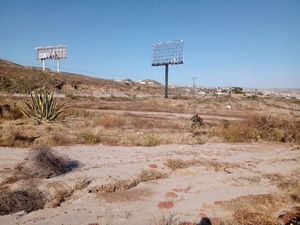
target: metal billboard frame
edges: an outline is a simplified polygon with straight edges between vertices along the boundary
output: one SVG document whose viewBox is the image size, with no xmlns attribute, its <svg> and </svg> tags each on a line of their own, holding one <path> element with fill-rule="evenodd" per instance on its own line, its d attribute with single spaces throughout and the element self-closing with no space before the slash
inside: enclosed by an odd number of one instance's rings
<svg viewBox="0 0 300 225">
<path fill-rule="evenodd" d="M 153 43 L 152 48 L 152 66 L 165 66 L 165 98 L 168 98 L 168 75 L 169 65 L 183 64 L 183 52 L 184 44 L 183 40 L 173 40 L 169 41 L 166 41 Z"/>
</svg>

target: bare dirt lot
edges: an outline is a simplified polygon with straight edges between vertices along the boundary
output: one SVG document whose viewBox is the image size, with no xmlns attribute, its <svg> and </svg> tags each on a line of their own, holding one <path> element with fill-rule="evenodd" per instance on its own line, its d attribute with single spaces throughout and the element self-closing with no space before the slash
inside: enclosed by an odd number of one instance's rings
<svg viewBox="0 0 300 225">
<path fill-rule="evenodd" d="M 206 225 L 205 218 L 209 218 L 214 225 L 296 225 L 300 218 L 300 109 L 299 100 L 273 96 L 267 97 L 227 96 L 204 96 L 193 99 L 186 96 L 178 96 L 168 100 L 155 97 L 144 98 L 130 97 L 104 97 L 68 95 L 58 98 L 59 103 L 65 103 L 69 106 L 56 120 L 49 123 L 39 123 L 22 115 L 18 106 L 30 101 L 29 96 L 0 95 L 0 104 L 3 110 L 0 119 L 0 224 L 81 224 L 116 225 L 120 224 L 179 225 Z"/>
<path fill-rule="evenodd" d="M 96 145 L 90 146 L 79 145 L 75 146 L 55 147 L 56 152 L 79 162 L 79 167 L 69 172 L 59 176 L 47 178 L 33 178 L 6 184 L 11 190 L 23 188 L 27 186 L 34 187 L 44 192 L 48 202 L 44 208 L 27 214 L 23 211 L 7 215 L 0 216 L 0 224 L 67 224 L 78 225 L 94 223 L 103 224 L 179 224 L 183 222 L 198 223 L 204 217 L 210 218 L 213 224 L 255 224 L 253 223 L 244 223 L 245 216 L 250 215 L 252 219 L 261 216 L 261 222 L 256 224 L 272 224 L 284 210 L 287 211 L 300 204 L 300 149 L 287 144 L 273 144 L 267 143 L 243 144 L 208 143 L 203 145 L 164 145 L 153 147 L 124 147 Z M 1 147 L 0 152 L 0 183 L 10 176 L 16 165 L 23 161 L 30 149 L 6 148 Z M 62 197 L 57 197 L 63 193 L 69 193 Z"/>
</svg>

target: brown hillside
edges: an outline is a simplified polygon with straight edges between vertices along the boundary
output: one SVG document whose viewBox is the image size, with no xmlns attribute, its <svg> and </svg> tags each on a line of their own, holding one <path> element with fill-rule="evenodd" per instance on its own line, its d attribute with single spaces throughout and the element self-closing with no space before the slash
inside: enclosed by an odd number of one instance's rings
<svg viewBox="0 0 300 225">
<path fill-rule="evenodd" d="M 122 97 L 138 95 L 163 95 L 163 87 L 160 85 L 149 85 L 136 82 L 121 82 L 113 80 L 90 77 L 82 75 L 63 72 L 58 73 L 50 70 L 43 71 L 41 68 L 24 66 L 0 59 L 0 92 L 5 93 L 29 93 L 34 90 L 44 87 L 56 92 L 60 92 L 72 94 L 83 95 L 106 96 L 113 96 L 111 95 Z"/>
</svg>

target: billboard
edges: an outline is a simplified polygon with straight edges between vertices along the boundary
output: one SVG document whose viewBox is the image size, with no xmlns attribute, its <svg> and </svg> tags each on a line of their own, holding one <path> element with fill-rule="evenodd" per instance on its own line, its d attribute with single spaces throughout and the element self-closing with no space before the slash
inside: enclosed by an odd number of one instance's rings
<svg viewBox="0 0 300 225">
<path fill-rule="evenodd" d="M 37 58 L 38 60 L 53 59 L 65 59 L 67 56 L 67 46 L 61 45 L 57 45 L 59 46 L 54 46 L 38 47 L 36 48 L 37 52 Z"/>
<path fill-rule="evenodd" d="M 152 66 L 159 66 L 173 64 L 183 64 L 183 40 L 173 40 L 171 41 L 167 41 L 154 43 L 152 47 Z"/>
</svg>

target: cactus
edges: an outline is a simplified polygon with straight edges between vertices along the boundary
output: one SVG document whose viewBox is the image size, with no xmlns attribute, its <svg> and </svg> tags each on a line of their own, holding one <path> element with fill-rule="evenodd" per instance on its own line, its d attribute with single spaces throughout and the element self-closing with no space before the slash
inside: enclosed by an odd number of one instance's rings
<svg viewBox="0 0 300 225">
<path fill-rule="evenodd" d="M 65 103 L 58 105 L 55 97 L 53 97 L 53 93 L 49 93 L 48 91 L 44 90 L 39 90 L 41 91 L 35 93 L 34 96 L 31 92 L 31 102 L 29 103 L 25 102 L 26 106 L 21 106 L 23 105 L 19 104 L 20 111 L 24 114 L 25 117 L 32 119 L 37 122 L 40 123 L 48 123 L 52 122 L 67 108 L 66 103 Z"/>
</svg>

